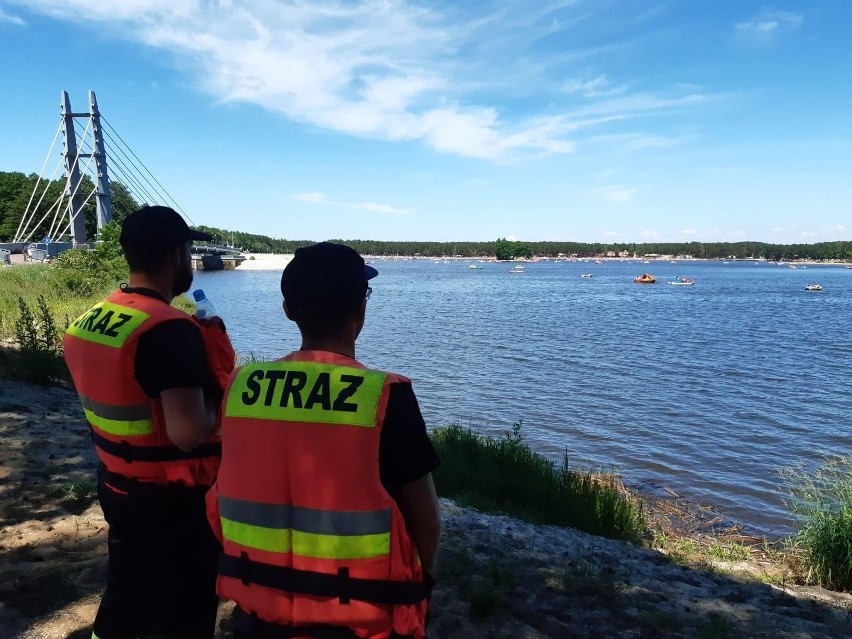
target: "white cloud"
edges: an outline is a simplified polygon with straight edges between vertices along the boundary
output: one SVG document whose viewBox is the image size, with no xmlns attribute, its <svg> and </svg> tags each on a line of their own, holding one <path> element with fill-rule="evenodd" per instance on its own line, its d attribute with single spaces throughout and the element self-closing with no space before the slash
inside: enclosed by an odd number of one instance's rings
<svg viewBox="0 0 852 639">
<path fill-rule="evenodd" d="M 512 235 L 506 235 L 505 238 L 506 240 L 511 241 L 517 241 L 517 240 L 516 236 Z"/>
<path fill-rule="evenodd" d="M 340 203 L 353 208 L 391 214 L 407 214 L 411 213 L 415 210 L 411 208 L 398 208 L 383 204 L 368 202 L 364 202 L 362 203 Z"/>
<path fill-rule="evenodd" d="M 681 232 L 682 235 L 689 237 L 695 236 L 699 235 L 699 231 L 697 229 L 691 228 L 687 228 L 689 229 L 683 229 Z"/>
<path fill-rule="evenodd" d="M 620 186 L 609 186 L 598 190 L 597 193 L 604 199 L 611 202 L 622 203 L 630 201 L 636 192 L 636 189 Z"/>
<path fill-rule="evenodd" d="M 660 237 L 660 233 L 657 232 L 652 230 L 645 230 L 641 232 L 640 231 L 640 236 L 646 238 L 656 238 Z"/>
<path fill-rule="evenodd" d="M 295 193 L 290 196 L 292 200 L 306 203 L 323 204 L 345 208 L 369 211 L 388 214 L 406 214 L 413 213 L 415 209 L 409 208 L 401 208 L 379 203 L 371 202 L 355 202 L 336 200 L 330 200 L 324 192 L 313 192 Z"/>
<path fill-rule="evenodd" d="M 617 237 L 621 235 L 621 233 L 615 231 L 609 230 L 602 232 L 602 236 L 607 237 Z"/>
<path fill-rule="evenodd" d="M 800 235 L 803 237 L 807 238 L 811 238 L 815 237 L 819 234 L 818 233 L 814 231 L 802 231 Z"/>
<path fill-rule="evenodd" d="M 845 225 L 841 224 L 837 224 L 828 228 L 829 231 L 836 232 L 845 232 L 847 231 L 847 227 Z"/>
<path fill-rule="evenodd" d="M 304 193 L 296 193 L 291 196 L 293 200 L 304 202 L 321 202 L 327 200 L 326 194 L 319 192 L 306 192 Z"/>
<path fill-rule="evenodd" d="M 566 93 L 577 93 L 589 98 L 610 96 L 620 94 L 625 92 L 630 88 L 629 85 L 612 85 L 605 75 L 601 75 L 588 80 L 583 80 L 573 79 L 565 81 L 562 85 L 561 90 Z"/>
<path fill-rule="evenodd" d="M 689 139 L 689 136 L 672 137 L 668 137 L 660 135 L 640 133 L 626 133 L 624 134 L 609 134 L 592 136 L 585 141 L 588 143 L 602 143 L 621 152 L 630 152 L 648 148 L 660 148 L 676 146 Z"/>
<path fill-rule="evenodd" d="M 771 233 L 776 235 L 781 234 L 785 232 L 785 228 L 783 227 L 775 227 L 771 229 Z"/>
<path fill-rule="evenodd" d="M 6 13 L 1 7 L 0 9 L 0 23 L 10 23 L 19 26 L 23 26 L 26 24 L 24 20 L 17 16 Z"/>
<path fill-rule="evenodd" d="M 254 104 L 298 122 L 359 137 L 393 141 L 419 141 L 438 151 L 489 160 L 510 161 L 520 156 L 571 153 L 580 131 L 615 121 L 696 108 L 710 97 L 678 88 L 663 97 L 648 91 L 631 95 L 630 86 L 612 82 L 606 75 L 588 73 L 589 77 L 563 82 L 561 101 L 551 101 L 560 84 L 555 78 L 570 58 L 562 55 L 541 56 L 540 39 L 556 30 L 568 36 L 587 15 L 572 9 L 573 1 L 560 0 L 531 7 L 516 1 L 500 5 L 490 12 L 475 11 L 463 3 L 417 4 L 403 0 L 357 0 L 322 4 L 305 0 L 270 0 L 199 2 L 195 0 L 124 0 L 112 4 L 96 0 L 11 0 L 31 10 L 73 22 L 96 22 L 114 36 L 159 50 L 201 88 L 224 103 Z M 496 107 L 493 95 L 508 86 L 541 100 L 523 111 Z M 590 99 L 570 110 L 571 94 L 579 91 Z M 535 65 L 518 63 L 536 59 Z"/>
<path fill-rule="evenodd" d="M 793 32 L 798 29 L 805 19 L 801 14 L 785 11 L 769 9 L 764 9 L 748 20 L 736 23 L 735 32 L 740 39 L 748 43 L 759 45 L 771 45 L 784 34 Z"/>
</svg>

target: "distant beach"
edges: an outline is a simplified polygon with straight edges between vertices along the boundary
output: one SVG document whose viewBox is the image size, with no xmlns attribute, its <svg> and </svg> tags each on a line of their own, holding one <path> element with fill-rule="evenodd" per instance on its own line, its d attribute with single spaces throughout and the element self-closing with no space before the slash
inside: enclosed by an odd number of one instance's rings
<svg viewBox="0 0 852 639">
<path fill-rule="evenodd" d="M 282 271 L 292 258 L 292 254 L 254 253 L 246 253 L 246 260 L 237 268 L 242 271 L 253 270 L 263 270 Z"/>
</svg>

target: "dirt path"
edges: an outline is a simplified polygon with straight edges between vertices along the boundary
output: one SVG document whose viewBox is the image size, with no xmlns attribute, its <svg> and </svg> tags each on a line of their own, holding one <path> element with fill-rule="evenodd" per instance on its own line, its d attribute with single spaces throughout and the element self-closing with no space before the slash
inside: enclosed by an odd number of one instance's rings
<svg viewBox="0 0 852 639">
<path fill-rule="evenodd" d="M 566 529 L 535 526 L 509 518 L 484 514 L 443 501 L 444 534 L 429 634 L 434 639 L 518 638 L 627 638 L 673 637 L 717 639 L 746 637 L 797 638 L 852 637 L 851 595 L 792 585 L 789 570 L 756 548 L 749 559 L 735 563 L 717 562 L 699 569 L 682 566 L 659 551 L 639 548 Z M 105 575 L 106 526 L 94 495 L 93 475 L 96 461 L 74 393 L 67 389 L 38 387 L 2 380 L 0 387 L 0 639 L 88 639 Z M 219 639 L 228 637 L 229 604 L 222 603 Z"/>
</svg>

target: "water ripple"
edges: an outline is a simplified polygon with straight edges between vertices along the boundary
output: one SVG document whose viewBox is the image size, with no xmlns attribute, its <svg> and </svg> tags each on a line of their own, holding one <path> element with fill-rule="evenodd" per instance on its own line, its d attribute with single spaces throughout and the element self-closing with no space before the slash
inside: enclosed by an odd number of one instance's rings
<svg viewBox="0 0 852 639">
<path fill-rule="evenodd" d="M 579 278 L 589 265 L 573 263 L 532 263 L 523 276 L 507 275 L 505 266 L 488 264 L 484 270 L 470 271 L 465 263 L 435 264 L 425 261 L 380 262 L 357 354 L 365 364 L 410 375 L 429 426 L 458 422 L 499 437 L 521 418 L 528 443 L 541 453 L 560 460 L 564 453 L 577 466 L 621 470 L 629 482 L 666 485 L 679 494 L 703 500 L 763 530 L 789 531 L 778 470 L 801 462 L 813 467 L 824 453 L 850 453 L 846 424 L 852 412 L 852 395 L 847 391 L 852 343 L 848 338 L 852 308 L 852 270 L 816 267 L 803 271 L 749 263 L 606 263 L 596 267 L 595 279 Z M 282 315 L 278 283 L 280 272 L 199 273 L 197 279 L 223 314 L 238 351 L 272 358 L 299 347 L 298 332 Z M 678 274 L 694 276 L 694 287 L 638 286 L 630 279 L 649 267 L 661 283 Z M 826 290 L 817 294 L 802 291 L 809 281 L 819 281 Z"/>
</svg>

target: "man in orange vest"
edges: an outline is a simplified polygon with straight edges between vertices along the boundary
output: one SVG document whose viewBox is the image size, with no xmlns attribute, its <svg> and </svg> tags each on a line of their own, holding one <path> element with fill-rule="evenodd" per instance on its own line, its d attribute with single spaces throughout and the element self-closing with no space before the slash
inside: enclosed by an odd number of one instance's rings
<svg viewBox="0 0 852 639">
<path fill-rule="evenodd" d="M 220 546 L 207 525 L 204 500 L 218 470 L 222 444 L 214 433 L 218 423 L 218 406 L 228 374 L 233 368 L 235 354 L 221 322 L 204 324 L 170 305 L 174 297 L 188 290 L 193 278 L 190 249 L 193 240 L 210 240 L 210 235 L 190 230 L 180 215 L 168 207 L 142 207 L 124 220 L 120 239 L 130 270 L 129 283 L 90 309 L 68 327 L 64 342 L 65 358 L 86 416 L 99 459 L 98 497 L 109 526 L 107 585 L 93 627 L 92 639 L 209 639 L 213 637 L 218 601 L 215 591 L 216 563 Z"/>
<path fill-rule="evenodd" d="M 370 279 L 378 274 L 352 248 L 324 241 L 298 250 L 282 275 L 285 315 L 297 324 L 302 338 L 301 349 L 279 360 L 246 365 L 233 374 L 225 393 L 222 411 L 223 460 L 216 483 L 208 495 L 208 517 L 224 546 L 216 592 L 237 603 L 234 619 L 237 639 L 273 638 L 356 639 L 424 638 L 427 607 L 440 533 L 440 513 L 431 472 L 439 464 L 409 380 L 401 375 L 368 369 L 355 359 L 355 343 L 364 324 Z"/>
</svg>

